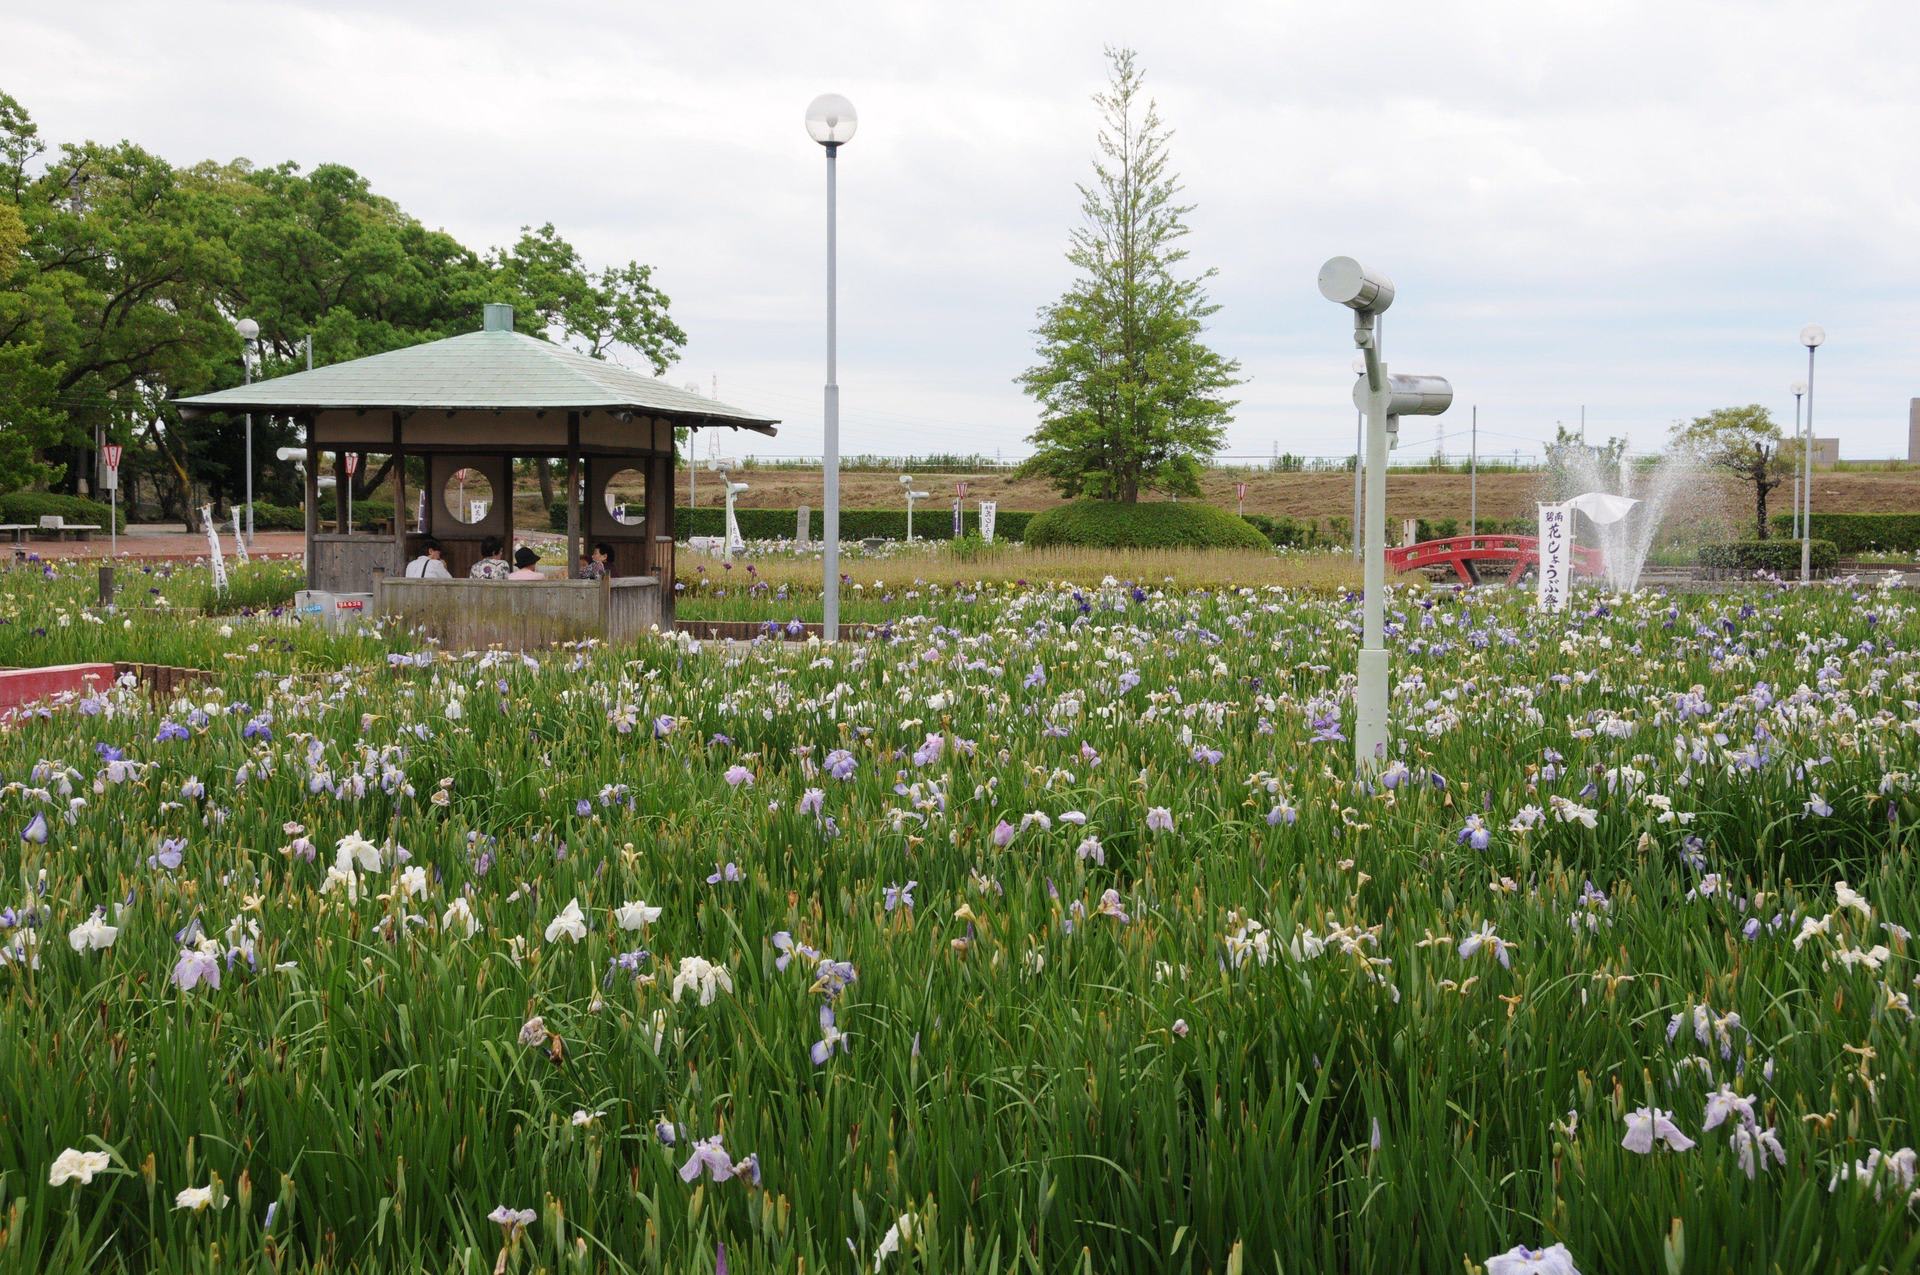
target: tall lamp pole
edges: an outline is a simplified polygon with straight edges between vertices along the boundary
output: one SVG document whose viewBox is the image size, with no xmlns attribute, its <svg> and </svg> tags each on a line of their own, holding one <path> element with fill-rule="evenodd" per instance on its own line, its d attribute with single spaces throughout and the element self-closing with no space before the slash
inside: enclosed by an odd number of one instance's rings
<svg viewBox="0 0 1920 1275">
<path fill-rule="evenodd" d="M 823 516 L 823 638 L 829 642 L 837 641 L 839 613 L 839 391 L 837 383 L 837 208 L 836 173 L 838 149 L 855 135 L 858 117 L 851 103 L 839 94 L 825 94 L 815 98 L 806 111 L 806 127 L 810 137 L 825 148 L 827 183 L 827 378 L 824 393 Z"/>
<path fill-rule="evenodd" d="M 245 443 L 244 454 L 245 476 L 246 533 L 249 549 L 254 541 L 253 479 L 253 431 L 252 412 L 245 414 Z M 249 318 L 242 318 L 235 325 L 236 331 L 243 341 L 243 384 L 250 384 L 252 356 L 256 348 L 260 329 L 257 322 Z"/>
<path fill-rule="evenodd" d="M 1808 374 L 1806 384 L 1806 425 L 1803 452 L 1801 563 L 1800 579 L 1803 584 L 1810 581 L 1811 497 L 1812 456 L 1814 435 L 1813 422 L 1813 391 L 1815 350 L 1824 343 L 1826 335 L 1823 328 L 1816 323 L 1810 323 L 1801 330 L 1799 338 L 1808 351 Z"/>
<path fill-rule="evenodd" d="M 1324 298 L 1354 310 L 1354 341 L 1364 360 L 1364 372 L 1354 388 L 1355 404 L 1366 412 L 1366 531 L 1363 562 L 1363 644 L 1358 656 L 1354 740 L 1356 773 L 1364 777 L 1384 764 L 1387 741 L 1389 659 L 1384 643 L 1384 567 L 1386 471 L 1389 434 L 1397 434 L 1400 415 L 1439 415 L 1452 403 L 1452 388 L 1444 378 L 1433 376 L 1390 375 L 1381 355 L 1377 319 L 1394 300 L 1394 285 L 1385 275 L 1369 271 L 1350 257 L 1334 257 L 1322 266 L 1317 281 Z"/>
</svg>

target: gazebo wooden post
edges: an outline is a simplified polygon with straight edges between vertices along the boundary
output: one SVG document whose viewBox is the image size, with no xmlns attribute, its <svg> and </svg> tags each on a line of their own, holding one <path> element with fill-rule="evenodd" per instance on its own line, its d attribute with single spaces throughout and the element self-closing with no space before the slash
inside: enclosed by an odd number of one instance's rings
<svg viewBox="0 0 1920 1275">
<path fill-rule="evenodd" d="M 402 428 L 402 413 L 395 411 L 392 420 L 392 465 L 394 477 L 394 518 L 395 560 L 389 571 L 395 575 L 404 574 L 408 560 L 406 551 L 407 547 L 406 488 Z"/>
<path fill-rule="evenodd" d="M 567 552 L 566 577 L 573 578 L 577 577 L 580 552 L 580 413 L 575 410 L 567 413 Z"/>
<path fill-rule="evenodd" d="M 319 467 L 321 454 L 315 436 L 315 420 L 311 413 L 305 417 L 306 435 L 305 521 L 303 560 L 305 582 L 308 589 L 314 588 L 316 583 L 316 539 L 319 528 Z"/>
</svg>

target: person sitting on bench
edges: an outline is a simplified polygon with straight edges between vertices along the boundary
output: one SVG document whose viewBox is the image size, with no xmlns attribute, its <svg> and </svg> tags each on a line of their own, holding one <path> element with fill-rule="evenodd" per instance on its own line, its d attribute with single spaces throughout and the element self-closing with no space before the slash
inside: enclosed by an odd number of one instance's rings
<svg viewBox="0 0 1920 1275">
<path fill-rule="evenodd" d="M 421 554 L 407 564 L 404 574 L 407 578 L 426 579 L 451 579 L 451 575 L 443 559 L 442 547 L 436 539 L 429 537 L 423 541 Z"/>
</svg>

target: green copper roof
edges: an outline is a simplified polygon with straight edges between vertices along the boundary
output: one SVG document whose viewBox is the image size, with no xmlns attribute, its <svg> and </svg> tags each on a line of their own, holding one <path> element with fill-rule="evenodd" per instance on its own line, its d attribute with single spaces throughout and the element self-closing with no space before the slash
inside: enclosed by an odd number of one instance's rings
<svg viewBox="0 0 1920 1275">
<path fill-rule="evenodd" d="M 290 414 L 343 409 L 544 409 L 629 411 L 679 418 L 677 423 L 738 426 L 772 434 L 775 421 L 526 334 L 501 330 L 483 330 L 175 401 L 189 411 L 252 411 Z"/>
</svg>

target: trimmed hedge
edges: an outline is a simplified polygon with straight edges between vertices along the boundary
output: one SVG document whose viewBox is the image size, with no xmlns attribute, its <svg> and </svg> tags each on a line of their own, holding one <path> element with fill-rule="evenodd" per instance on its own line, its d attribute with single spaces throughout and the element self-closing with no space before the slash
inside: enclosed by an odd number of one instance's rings
<svg viewBox="0 0 1920 1275">
<path fill-rule="evenodd" d="M 61 515 L 67 522 L 96 525 L 107 529 L 111 520 L 111 506 L 82 497 L 54 493 L 22 491 L 0 495 L 0 521 L 37 525 L 43 515 Z M 118 529 L 124 530 L 126 518 L 124 507 L 120 511 Z"/>
<path fill-rule="evenodd" d="M 1287 516 L 1269 516 L 1256 513 L 1240 515 L 1265 535 L 1269 542 L 1276 546 L 1304 548 L 1315 547 L 1326 542 L 1316 519 L 1297 519 Z"/>
<path fill-rule="evenodd" d="M 905 509 L 841 509 L 840 534 L 843 542 L 865 538 L 906 539 Z M 797 509 L 737 508 L 735 517 L 745 539 L 791 539 L 797 527 Z M 724 533 L 724 506 L 684 507 L 675 511 L 675 535 L 683 541 L 692 536 L 718 536 Z M 950 506 L 917 509 L 913 527 L 916 539 L 951 540 L 953 529 Z M 1033 512 L 1001 510 L 996 516 L 995 540 L 1020 541 Z M 824 535 L 823 512 L 813 507 L 809 521 L 811 539 L 817 541 Z M 565 502 L 557 502 L 550 511 L 550 522 L 554 530 L 565 530 Z M 964 510 L 962 534 L 978 534 L 978 510 Z"/>
<path fill-rule="evenodd" d="M 1244 518 L 1210 505 L 1190 502 L 1157 501 L 1132 504 L 1081 499 L 1041 513 L 1026 526 L 1026 543 L 1036 546 L 1087 546 L 1109 548 L 1147 548 L 1176 547 L 1268 549 L 1272 544 L 1260 530 Z"/>
<path fill-rule="evenodd" d="M 1920 513 L 1816 513 L 1812 515 L 1811 527 L 1816 538 L 1833 542 L 1843 554 L 1873 551 L 1920 551 Z M 1783 537 L 1791 536 L 1793 521 L 1792 513 L 1774 514 L 1768 521 L 1772 531 Z"/>
<path fill-rule="evenodd" d="M 1798 571 L 1801 559 L 1800 542 L 1793 540 L 1752 540 L 1703 545 L 1698 559 L 1701 566 L 1721 570 L 1754 571 L 1764 570 L 1783 575 Z M 1809 557 L 1811 570 L 1831 570 L 1837 563 L 1841 552 L 1832 540 L 1816 539 L 1811 542 Z"/>
<path fill-rule="evenodd" d="M 255 530 L 305 530 L 304 511 L 297 507 L 287 506 L 256 500 L 253 505 Z M 245 506 L 241 506 L 243 524 L 245 519 Z"/>
</svg>

